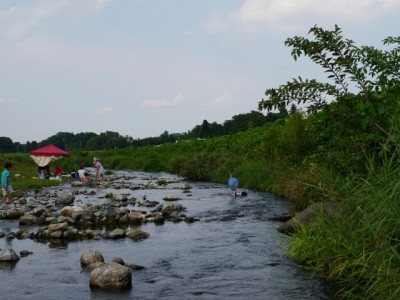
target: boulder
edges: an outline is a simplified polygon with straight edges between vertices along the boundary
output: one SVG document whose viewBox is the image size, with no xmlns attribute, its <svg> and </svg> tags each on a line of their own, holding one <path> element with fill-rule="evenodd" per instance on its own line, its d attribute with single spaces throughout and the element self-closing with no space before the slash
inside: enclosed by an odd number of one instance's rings
<svg viewBox="0 0 400 300">
<path fill-rule="evenodd" d="M 65 194 L 59 195 L 55 200 L 55 204 L 58 205 L 68 205 L 73 204 L 75 197 L 72 193 L 67 193 Z"/>
<path fill-rule="evenodd" d="M 65 230 L 68 227 L 68 223 L 66 222 L 62 223 L 57 223 L 48 225 L 48 230 L 52 232 Z"/>
<path fill-rule="evenodd" d="M 125 265 L 125 264 L 124 260 L 120 257 L 114 257 L 113 260 L 113 262 L 118 263 L 121 265 Z"/>
<path fill-rule="evenodd" d="M 17 254 L 13 249 L 3 249 L 5 250 L 1 250 L 0 255 L 0 261 L 5 262 L 15 262 L 19 261 L 20 257 Z"/>
<path fill-rule="evenodd" d="M 83 210 L 83 208 L 79 206 L 66 206 L 62 208 L 60 212 L 61 215 L 67 217 L 73 217 L 71 216 L 75 213 L 82 212 Z"/>
<path fill-rule="evenodd" d="M 280 226 L 279 226 L 277 230 L 282 233 L 288 234 L 292 234 L 301 226 L 308 226 L 316 222 L 317 217 L 323 214 L 333 214 L 338 212 L 341 206 L 341 203 L 327 202 L 320 202 L 318 203 L 314 203 L 301 212 L 296 214 L 294 217 Z"/>
<path fill-rule="evenodd" d="M 96 268 L 91 272 L 90 277 L 90 286 L 99 288 L 108 289 L 124 289 L 132 287 L 132 273 L 131 269 L 116 262 L 112 262 Z"/>
<path fill-rule="evenodd" d="M 114 239 L 121 238 L 125 237 L 125 231 L 123 229 L 117 228 L 115 229 L 111 232 L 108 234 L 108 238 Z"/>
<path fill-rule="evenodd" d="M 168 201 L 174 201 L 181 200 L 181 198 L 175 195 L 167 195 L 169 196 L 165 196 L 163 199 L 163 200 Z"/>
<path fill-rule="evenodd" d="M 87 248 L 82 254 L 80 258 L 81 266 L 84 267 L 88 266 L 91 264 L 98 262 L 104 262 L 104 259 L 101 252 L 98 250 L 94 248 Z"/>
<path fill-rule="evenodd" d="M 39 219 L 37 216 L 30 214 L 25 214 L 19 218 L 19 225 L 32 225 L 37 224 L 37 223 Z"/>
<path fill-rule="evenodd" d="M 131 230 L 126 233 L 126 236 L 136 241 L 139 240 L 147 239 L 150 235 L 149 233 L 139 230 Z"/>
<path fill-rule="evenodd" d="M 24 213 L 19 210 L 20 209 L 13 208 L 8 210 L 7 210 L 5 215 L 4 218 L 7 219 L 19 219 Z"/>
<path fill-rule="evenodd" d="M 128 214 L 128 218 L 131 223 L 139 224 L 142 223 L 144 218 L 143 217 L 142 213 L 138 212 L 131 212 Z"/>
</svg>

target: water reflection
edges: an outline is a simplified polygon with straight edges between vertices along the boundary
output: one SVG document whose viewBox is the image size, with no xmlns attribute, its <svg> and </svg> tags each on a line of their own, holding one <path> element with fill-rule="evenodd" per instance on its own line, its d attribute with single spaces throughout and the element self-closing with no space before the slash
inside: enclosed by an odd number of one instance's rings
<svg viewBox="0 0 400 300">
<path fill-rule="evenodd" d="M 68 247 L 68 242 L 67 240 L 59 239 L 53 239 L 48 243 L 48 247 L 52 249 L 67 249 Z"/>
<path fill-rule="evenodd" d="M 13 270 L 14 269 L 15 269 L 17 262 L 0 262 L 0 270 L 2 271 L 6 271 L 8 272 Z"/>
</svg>

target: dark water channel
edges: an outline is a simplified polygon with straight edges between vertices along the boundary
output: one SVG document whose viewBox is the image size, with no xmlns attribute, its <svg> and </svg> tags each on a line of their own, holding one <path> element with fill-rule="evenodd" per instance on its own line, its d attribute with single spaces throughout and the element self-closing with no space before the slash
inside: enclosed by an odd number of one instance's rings
<svg viewBox="0 0 400 300">
<path fill-rule="evenodd" d="M 178 187 L 183 184 L 176 176 L 163 173 L 151 174 L 125 171 L 115 172 L 135 177 L 130 179 L 136 183 L 154 180 L 161 177 L 175 180 L 175 183 L 168 184 L 165 189 L 131 190 L 106 188 L 95 188 L 96 195 L 91 196 L 77 195 L 74 204 L 107 201 L 103 198 L 99 199 L 99 195 L 111 192 L 116 194 L 129 193 L 131 197 L 142 198 L 145 194 L 148 199 L 164 203 L 163 197 L 173 194 L 183 198 L 177 202 L 187 208 L 186 215 L 198 217 L 201 221 L 190 224 L 184 222 L 178 223 L 167 222 L 163 225 L 156 225 L 150 222 L 139 227 L 150 234 L 150 238 L 140 241 L 133 241 L 128 238 L 116 240 L 86 240 L 63 243 L 41 243 L 28 239 L 21 240 L 1 238 L 0 249 L 12 248 L 18 253 L 22 250 L 31 250 L 33 254 L 22 258 L 13 266 L 0 265 L 0 299 L 216 299 L 330 299 L 319 279 L 310 272 L 301 268 L 283 255 L 288 237 L 280 234 L 275 229 L 281 224 L 267 219 L 286 212 L 291 208 L 290 203 L 276 198 L 271 194 L 253 191 L 248 191 L 248 197 L 233 199 L 228 188 L 224 185 L 190 182 L 190 193 L 184 193 Z M 121 257 L 127 262 L 142 265 L 146 269 L 134 271 L 132 275 L 132 289 L 121 292 L 109 292 L 98 290 L 91 290 L 89 286 L 89 273 L 81 272 L 80 257 L 83 251 L 91 247 L 99 249 L 102 253 L 106 262 L 110 262 L 115 257 Z M 15 231 L 19 226 L 17 221 L 0 220 L 0 229 L 4 232 Z M 54 189 L 76 189 L 66 185 Z"/>
</svg>

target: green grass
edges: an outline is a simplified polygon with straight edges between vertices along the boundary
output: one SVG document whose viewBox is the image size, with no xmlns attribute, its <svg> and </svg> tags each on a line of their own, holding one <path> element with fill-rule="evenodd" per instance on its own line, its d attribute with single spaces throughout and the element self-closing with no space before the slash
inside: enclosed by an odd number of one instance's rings
<svg viewBox="0 0 400 300">
<path fill-rule="evenodd" d="M 360 179 L 352 182 L 353 186 L 348 188 L 347 195 L 343 202 L 342 210 L 335 216 L 322 216 L 316 225 L 301 230 L 293 235 L 287 255 L 311 267 L 325 277 L 337 280 L 342 286 L 341 295 L 348 299 L 400 299 L 400 207 L 399 199 L 400 192 L 399 173 L 396 165 L 388 168 L 371 169 L 368 179 Z"/>
<path fill-rule="evenodd" d="M 16 192 L 19 190 L 34 189 L 39 189 L 43 187 L 57 185 L 61 182 L 54 180 L 41 180 L 37 178 L 36 170 L 37 166 L 29 156 L 28 154 L 18 153 L 12 154 L 0 154 L 0 160 L 2 163 L 3 171 L 5 162 L 9 162 L 12 164 L 12 168 L 10 170 L 10 174 L 11 184 Z M 51 163 L 54 170 L 55 163 Z"/>
</svg>

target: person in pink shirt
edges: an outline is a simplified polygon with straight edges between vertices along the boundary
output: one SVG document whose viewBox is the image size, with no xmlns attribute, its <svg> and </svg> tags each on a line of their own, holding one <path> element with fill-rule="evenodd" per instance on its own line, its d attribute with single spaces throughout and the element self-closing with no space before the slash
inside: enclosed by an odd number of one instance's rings
<svg viewBox="0 0 400 300">
<path fill-rule="evenodd" d="M 103 182 L 104 178 L 105 170 L 101 163 L 100 162 L 100 158 L 98 157 L 94 157 L 93 162 L 95 167 L 96 173 L 96 178 L 98 178 L 100 182 Z"/>
</svg>

